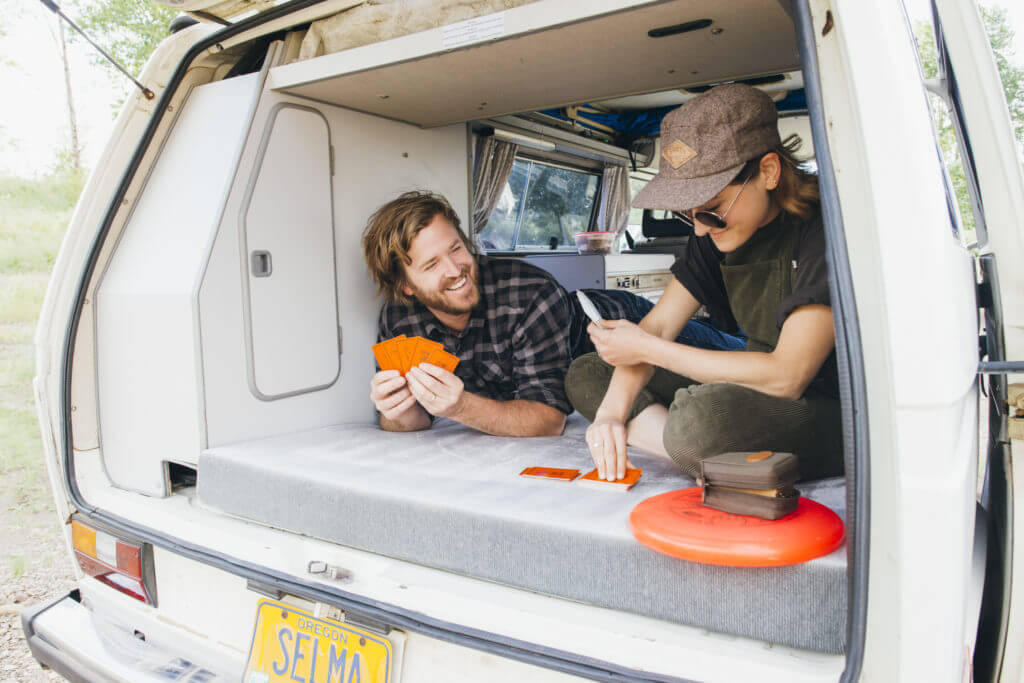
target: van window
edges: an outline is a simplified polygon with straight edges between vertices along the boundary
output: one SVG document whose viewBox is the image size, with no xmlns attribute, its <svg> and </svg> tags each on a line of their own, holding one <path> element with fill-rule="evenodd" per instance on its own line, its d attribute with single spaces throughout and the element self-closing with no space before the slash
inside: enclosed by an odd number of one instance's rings
<svg viewBox="0 0 1024 683">
<path fill-rule="evenodd" d="M 985 241 L 984 225 L 976 177 L 968 150 L 969 144 L 963 132 L 957 101 L 955 78 L 950 72 L 941 32 L 937 28 L 933 20 L 919 21 L 913 25 L 914 36 L 917 41 L 919 64 L 930 107 L 937 151 L 944 170 L 947 200 L 955 238 L 966 248 L 975 248 Z"/>
<path fill-rule="evenodd" d="M 480 236 L 485 248 L 490 251 L 524 251 L 549 250 L 553 238 L 559 249 L 575 249 L 574 233 L 588 230 L 592 222 L 600 178 L 599 174 L 529 159 L 517 158 L 497 204 Z"/>
<path fill-rule="evenodd" d="M 626 231 L 635 242 L 642 240 L 642 231 L 643 209 L 631 208 Z M 641 178 L 635 177 L 630 177 L 630 196 L 635 197 L 640 190 L 649 182 L 649 177 L 646 176 Z M 622 251 L 628 250 L 628 246 L 624 234 L 620 239 L 619 250 Z"/>
</svg>

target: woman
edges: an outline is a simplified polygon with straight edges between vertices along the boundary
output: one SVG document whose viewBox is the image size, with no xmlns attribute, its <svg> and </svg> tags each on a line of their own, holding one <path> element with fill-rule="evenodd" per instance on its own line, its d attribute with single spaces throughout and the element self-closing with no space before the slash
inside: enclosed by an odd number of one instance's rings
<svg viewBox="0 0 1024 683">
<path fill-rule="evenodd" d="M 743 84 L 716 87 L 667 114 L 662 124 L 660 173 L 634 198 L 633 207 L 667 209 L 693 223 L 695 235 L 671 269 L 675 277 L 653 309 L 637 325 L 624 321 L 606 321 L 603 330 L 592 324 L 587 328 L 597 352 L 580 357 L 571 366 L 565 383 L 573 406 L 592 422 L 587 431 L 587 444 L 602 479 L 622 479 L 628 464 L 626 443 L 672 458 L 689 476 L 698 476 L 702 459 L 728 451 L 773 450 L 797 453 L 803 479 L 840 475 L 842 471 L 841 423 L 824 239 L 816 178 L 800 169 L 793 157 L 800 139 L 779 140 L 775 105 L 765 93 Z M 749 337 L 744 351 L 712 351 L 675 343 L 676 334 L 703 304 L 722 330 L 741 328 Z"/>
</svg>

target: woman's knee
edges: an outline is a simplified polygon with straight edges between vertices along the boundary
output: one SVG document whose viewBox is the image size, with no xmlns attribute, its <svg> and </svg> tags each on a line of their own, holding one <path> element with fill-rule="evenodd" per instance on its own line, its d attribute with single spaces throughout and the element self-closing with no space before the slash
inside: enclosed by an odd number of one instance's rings
<svg viewBox="0 0 1024 683">
<path fill-rule="evenodd" d="M 743 414 L 743 395 L 746 389 L 737 385 L 725 383 L 697 384 L 678 390 L 670 407 L 662 442 L 667 452 L 686 473 L 694 477 L 700 475 L 701 460 L 735 449 L 739 445 L 734 438 L 738 422 Z"/>
<path fill-rule="evenodd" d="M 842 474 L 842 444 L 838 402 L 779 399 L 735 384 L 717 383 L 703 385 L 694 385 L 678 391 L 670 408 L 664 435 L 664 446 L 671 457 L 691 476 L 699 475 L 702 460 L 725 452 L 763 450 L 793 451 L 800 460 L 801 479 L 814 479 Z"/>
<path fill-rule="evenodd" d="M 597 353 L 590 353 L 579 357 L 572 362 L 566 375 L 565 386 L 568 397 L 574 408 L 592 422 L 596 412 L 609 386 L 614 368 L 600 358 Z"/>
</svg>

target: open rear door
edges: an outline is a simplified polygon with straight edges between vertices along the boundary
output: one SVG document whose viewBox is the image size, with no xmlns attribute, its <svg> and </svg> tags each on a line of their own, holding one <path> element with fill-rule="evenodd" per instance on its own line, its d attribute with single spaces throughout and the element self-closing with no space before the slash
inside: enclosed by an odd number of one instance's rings
<svg viewBox="0 0 1024 683">
<path fill-rule="evenodd" d="M 1024 176 L 1000 78 L 976 3 L 959 0 L 934 0 L 936 31 L 944 89 L 957 132 L 978 230 L 979 268 L 979 303 L 985 323 L 982 353 L 988 356 L 980 366 L 989 399 L 989 434 L 987 470 L 981 503 L 990 518 L 988 556 L 982 613 L 975 657 L 975 680 L 1018 681 L 1024 673 L 1024 536 L 1017 540 L 1015 530 L 1024 530 L 1024 506 L 1015 506 L 1013 501 L 1024 501 L 1024 475 L 1014 478 L 1014 469 L 1024 470 L 1024 412 L 1010 407 L 1007 399 L 1024 394 L 1024 267 Z"/>
</svg>

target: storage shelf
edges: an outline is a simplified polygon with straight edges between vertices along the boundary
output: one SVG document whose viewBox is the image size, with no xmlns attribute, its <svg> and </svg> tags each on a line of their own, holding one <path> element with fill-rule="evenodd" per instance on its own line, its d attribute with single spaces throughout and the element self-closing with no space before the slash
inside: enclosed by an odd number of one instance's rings
<svg viewBox="0 0 1024 683">
<path fill-rule="evenodd" d="M 500 25 L 501 34 L 486 41 L 452 47 L 452 33 L 442 27 L 271 69 L 268 85 L 275 90 L 429 128 L 507 114 L 636 94 L 668 90 L 682 86 L 799 69 L 793 22 L 777 0 L 735 0 L 727 4 L 714 0 L 589 0 L 585 3 L 560 0 L 543 0 L 473 21 L 491 20 L 491 35 Z M 713 20 L 710 27 L 660 38 L 648 37 L 649 30 L 704 18 Z"/>
</svg>

